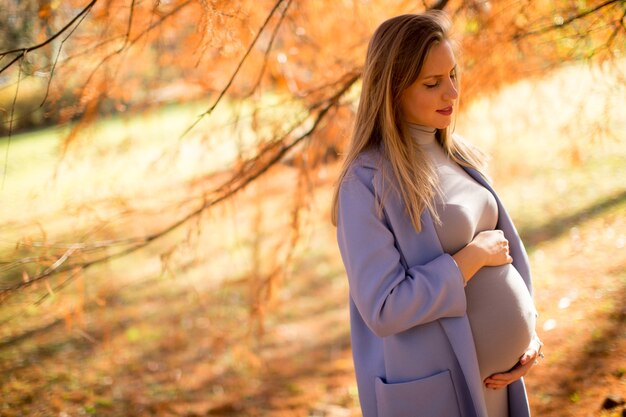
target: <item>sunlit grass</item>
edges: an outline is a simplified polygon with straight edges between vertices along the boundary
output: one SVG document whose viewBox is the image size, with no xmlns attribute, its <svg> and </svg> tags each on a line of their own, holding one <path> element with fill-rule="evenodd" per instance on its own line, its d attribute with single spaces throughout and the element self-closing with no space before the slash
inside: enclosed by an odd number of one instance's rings
<svg viewBox="0 0 626 417">
<path fill-rule="evenodd" d="M 184 181 L 229 168 L 237 158 L 249 155 L 260 140 L 269 137 L 268 132 L 253 134 L 251 124 L 252 105 L 223 102 L 210 117 L 204 117 L 193 130 L 183 137 L 184 133 L 210 105 L 209 100 L 192 104 L 167 106 L 142 113 L 107 117 L 81 130 L 74 140 L 65 148 L 63 144 L 72 126 L 67 126 L 14 135 L 9 142 L 6 138 L 0 145 L 0 151 L 6 170 L 0 195 L 2 203 L 0 210 L 1 217 L 15 221 L 47 215 L 76 206 L 92 204 L 103 199 L 122 200 L 156 199 Z M 288 113 L 278 113 L 284 98 L 269 95 L 254 105 L 261 107 L 257 112 L 259 117 L 276 121 L 273 125 L 276 129 L 285 128 L 301 115 L 301 110 L 291 102 Z M 235 112 L 240 114 L 236 125 Z"/>
</svg>

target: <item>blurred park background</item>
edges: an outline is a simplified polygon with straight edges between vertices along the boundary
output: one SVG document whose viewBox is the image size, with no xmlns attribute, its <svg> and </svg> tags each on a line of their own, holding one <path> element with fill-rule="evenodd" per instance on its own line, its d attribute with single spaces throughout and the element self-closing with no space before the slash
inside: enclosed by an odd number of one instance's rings
<svg viewBox="0 0 626 417">
<path fill-rule="evenodd" d="M 533 268 L 540 337 L 544 338 L 546 358 L 526 379 L 534 416 L 623 416 L 626 389 L 626 1 L 622 0 L 438 0 L 0 0 L 0 416 L 263 416 L 348 417 L 360 415 L 349 340 L 347 283 L 329 216 L 329 202 L 341 155 L 349 139 L 367 41 L 376 27 L 388 17 L 438 7 L 450 13 L 459 50 L 462 97 L 455 130 L 491 155 L 490 173 L 527 246 Z"/>
</svg>

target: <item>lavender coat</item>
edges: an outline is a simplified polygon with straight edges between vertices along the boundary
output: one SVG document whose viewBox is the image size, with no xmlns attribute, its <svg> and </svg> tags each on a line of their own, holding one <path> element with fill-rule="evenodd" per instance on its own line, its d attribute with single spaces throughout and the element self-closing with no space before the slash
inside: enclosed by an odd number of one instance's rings
<svg viewBox="0 0 626 417">
<path fill-rule="evenodd" d="M 378 151 L 370 150 L 362 154 L 351 166 L 340 187 L 337 235 L 340 250 L 349 281 L 352 349 L 363 417 L 470 417 L 487 417 L 473 339 L 466 311 L 466 301 L 461 273 L 450 255 L 443 252 L 430 215 L 426 209 L 421 217 L 422 231 L 416 232 L 389 175 L 384 180 L 380 170 L 381 156 Z M 477 171 L 466 169 L 470 175 L 495 195 L 499 211 L 497 228 L 502 230 L 508 240 L 513 263 L 532 294 L 531 279 L 527 255 L 515 227 L 496 194 Z M 530 415 L 524 384 L 521 378 L 508 386 L 510 417 L 526 417 Z M 385 194 L 385 201 L 382 219 L 376 212 L 376 197 Z"/>
</svg>

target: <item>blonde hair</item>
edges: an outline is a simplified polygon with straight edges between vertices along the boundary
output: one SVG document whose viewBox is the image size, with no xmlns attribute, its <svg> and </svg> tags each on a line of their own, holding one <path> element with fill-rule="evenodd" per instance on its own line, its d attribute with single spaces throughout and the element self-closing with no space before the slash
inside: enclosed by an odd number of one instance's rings
<svg viewBox="0 0 626 417">
<path fill-rule="evenodd" d="M 378 148 L 384 158 L 388 161 L 414 228 L 419 232 L 421 228 L 420 218 L 424 208 L 428 209 L 435 221 L 439 221 L 434 205 L 434 197 L 438 190 L 437 177 L 431 164 L 415 140 L 411 139 L 401 115 L 400 96 L 418 77 L 428 53 L 434 45 L 447 41 L 450 22 L 445 12 L 429 11 L 419 15 L 409 14 L 394 17 L 384 22 L 378 27 L 369 43 L 362 80 L 362 89 L 352 136 L 334 192 L 331 217 L 333 224 L 337 225 L 339 188 L 350 167 L 360 154 L 369 149 Z M 460 165 L 483 170 L 483 157 L 481 153 L 458 137 L 452 137 L 448 128 L 436 130 L 436 139 L 448 155 Z M 383 214 L 384 195 L 377 195 L 379 215 Z M 380 169 L 383 176 L 389 175 L 380 160 Z"/>
</svg>

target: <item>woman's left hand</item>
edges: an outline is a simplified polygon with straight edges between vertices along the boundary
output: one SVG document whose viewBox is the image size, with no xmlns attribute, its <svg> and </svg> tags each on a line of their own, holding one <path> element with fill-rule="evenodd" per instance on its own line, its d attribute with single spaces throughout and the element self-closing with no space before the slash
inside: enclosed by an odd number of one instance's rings
<svg viewBox="0 0 626 417">
<path fill-rule="evenodd" d="M 521 357 L 517 364 L 507 372 L 494 374 L 486 378 L 484 381 L 485 386 L 490 389 L 501 389 L 527 374 L 532 366 L 538 363 L 538 358 L 543 358 L 543 354 L 541 351 L 543 343 L 535 336 L 527 349 Z"/>
</svg>

